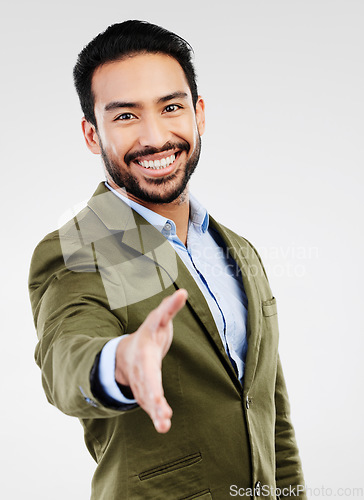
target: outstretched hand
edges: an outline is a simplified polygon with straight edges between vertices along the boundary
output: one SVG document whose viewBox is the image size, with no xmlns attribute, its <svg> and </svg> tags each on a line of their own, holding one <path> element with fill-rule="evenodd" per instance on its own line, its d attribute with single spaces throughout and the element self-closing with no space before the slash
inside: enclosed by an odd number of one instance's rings
<svg viewBox="0 0 364 500">
<path fill-rule="evenodd" d="M 170 347 L 173 336 L 173 326 L 172 321 L 174 317 L 185 304 L 187 299 L 187 290 L 181 289 L 164 299 L 159 306 L 150 313 L 137 331 L 119 342 L 116 353 L 115 379 L 118 383 L 130 387 L 137 402 L 150 416 L 157 431 L 161 433 L 167 433 L 171 425 L 172 410 L 164 396 L 161 367 L 163 359 Z"/>
</svg>

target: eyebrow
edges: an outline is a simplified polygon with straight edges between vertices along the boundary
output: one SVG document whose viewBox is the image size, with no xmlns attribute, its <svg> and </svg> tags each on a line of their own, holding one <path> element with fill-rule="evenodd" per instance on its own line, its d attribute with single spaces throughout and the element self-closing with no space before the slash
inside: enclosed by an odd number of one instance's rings
<svg viewBox="0 0 364 500">
<path fill-rule="evenodd" d="M 111 111 L 122 108 L 142 108 L 142 104 L 138 102 L 117 101 L 113 101 L 107 104 L 106 104 L 104 109 L 106 112 Z M 172 93 L 165 96 L 160 97 L 156 102 L 158 104 L 162 103 L 167 102 L 174 99 L 187 99 L 188 95 L 187 92 L 177 91 Z"/>
</svg>

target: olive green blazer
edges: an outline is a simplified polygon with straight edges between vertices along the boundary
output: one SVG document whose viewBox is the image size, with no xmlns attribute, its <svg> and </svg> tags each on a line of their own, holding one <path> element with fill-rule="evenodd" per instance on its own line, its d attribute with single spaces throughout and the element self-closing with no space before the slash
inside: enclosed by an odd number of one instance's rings
<svg viewBox="0 0 364 500">
<path fill-rule="evenodd" d="M 249 499 L 249 493 L 276 499 L 276 489 L 293 488 L 303 484 L 301 466 L 289 413 L 289 404 L 278 352 L 278 329 L 276 304 L 259 257 L 250 243 L 210 218 L 210 222 L 219 232 L 241 271 L 248 302 L 248 349 L 243 388 L 226 354 L 213 318 L 201 291 L 172 247 L 158 231 L 113 194 L 101 183 L 86 207 L 62 228 L 46 236 L 37 246 L 32 259 L 29 282 L 30 296 L 38 337 L 35 358 L 41 370 L 44 389 L 49 402 L 65 413 L 79 418 L 84 428 L 86 446 L 97 463 L 92 485 L 92 500 L 150 499 L 173 500 L 230 498 L 240 489 Z M 158 434 L 147 414 L 138 407 L 128 410 L 100 397 L 92 385 L 91 374 L 100 351 L 111 338 L 135 332 L 150 311 L 177 288 L 188 289 L 188 302 L 175 318 L 173 343 L 163 362 L 163 384 L 166 397 L 173 410 L 172 426 L 168 434 Z"/>
</svg>

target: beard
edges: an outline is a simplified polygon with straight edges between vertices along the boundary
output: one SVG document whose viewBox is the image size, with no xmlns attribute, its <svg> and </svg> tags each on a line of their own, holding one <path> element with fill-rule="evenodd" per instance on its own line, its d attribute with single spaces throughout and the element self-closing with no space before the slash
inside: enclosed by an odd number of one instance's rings
<svg viewBox="0 0 364 500">
<path fill-rule="evenodd" d="M 190 179 L 197 166 L 199 160 L 201 149 L 201 138 L 198 133 L 196 147 L 192 155 L 186 162 L 181 176 L 181 168 L 168 176 L 156 178 L 151 178 L 145 177 L 144 181 L 149 184 L 151 189 L 143 188 L 140 184 L 136 176 L 131 173 L 130 168 L 125 171 L 119 161 L 111 158 L 105 150 L 99 136 L 99 141 L 101 152 L 101 156 L 107 171 L 111 178 L 117 186 L 126 190 L 126 192 L 143 201 L 158 204 L 167 204 L 172 202 L 179 198 L 185 190 Z M 172 149 L 189 152 L 191 148 L 187 142 L 175 143 L 168 142 L 162 149 L 148 148 L 142 151 L 125 155 L 124 161 L 128 168 L 134 159 L 149 155 L 158 153 Z"/>
</svg>

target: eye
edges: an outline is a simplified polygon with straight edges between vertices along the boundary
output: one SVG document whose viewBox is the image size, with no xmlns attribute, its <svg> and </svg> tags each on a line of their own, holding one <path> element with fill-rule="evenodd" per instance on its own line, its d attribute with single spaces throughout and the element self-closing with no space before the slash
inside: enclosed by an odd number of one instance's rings
<svg viewBox="0 0 364 500">
<path fill-rule="evenodd" d="M 182 106 L 175 104 L 171 104 L 167 106 L 166 107 L 164 111 L 166 111 L 164 112 L 170 113 L 182 108 Z"/>
<path fill-rule="evenodd" d="M 136 116 L 131 113 L 129 113 L 127 112 L 120 115 L 115 118 L 115 121 L 128 121 L 133 119 Z"/>
</svg>

